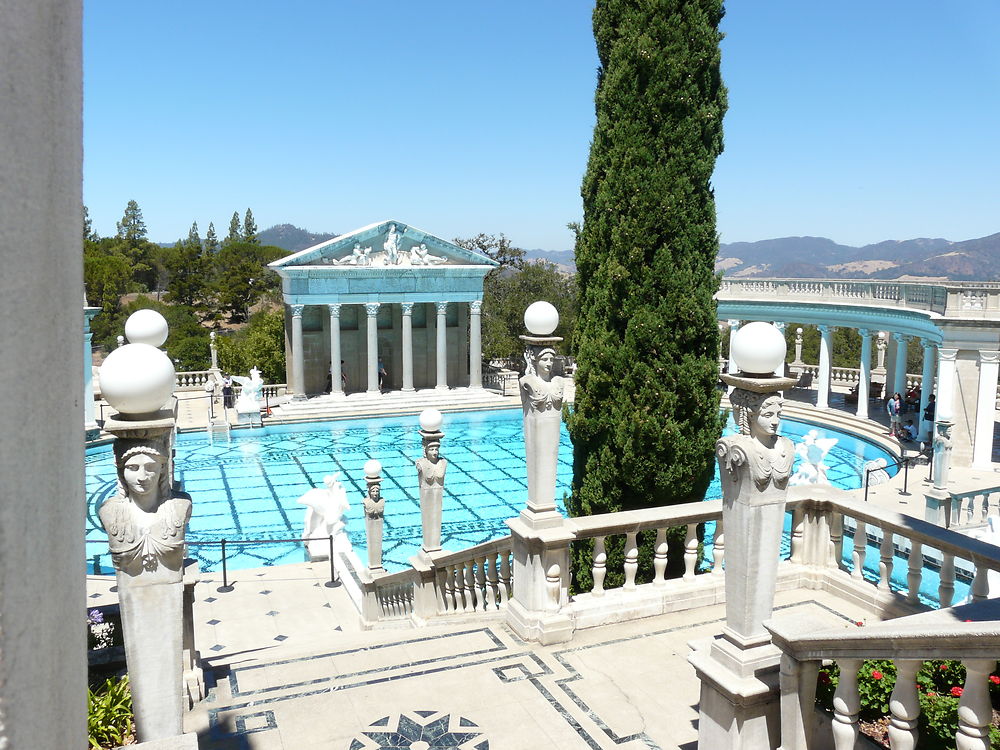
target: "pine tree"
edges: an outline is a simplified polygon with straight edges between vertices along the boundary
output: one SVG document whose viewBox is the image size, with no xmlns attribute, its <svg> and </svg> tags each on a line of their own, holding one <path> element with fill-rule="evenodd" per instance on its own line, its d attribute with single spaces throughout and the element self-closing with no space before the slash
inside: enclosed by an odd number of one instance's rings
<svg viewBox="0 0 1000 750">
<path fill-rule="evenodd" d="M 99 238 L 93 228 L 91 217 L 90 217 L 88 208 L 85 204 L 82 211 L 83 215 L 83 238 L 84 242 L 96 242 Z"/>
<path fill-rule="evenodd" d="M 250 208 L 247 208 L 245 215 L 243 226 L 243 241 L 254 244 L 258 244 L 257 231 L 257 226 Z"/>
<path fill-rule="evenodd" d="M 242 241 L 242 237 L 240 220 L 238 212 L 234 211 L 233 215 L 230 222 L 229 232 L 223 243 L 225 244 L 229 244 Z"/>
<path fill-rule="evenodd" d="M 723 15 L 722 0 L 597 0 L 593 19 L 600 64 L 595 102 L 597 119 L 583 188 L 584 222 L 575 247 L 581 300 L 577 329 L 577 396 L 568 424 L 574 445 L 574 481 L 568 509 L 577 516 L 700 500 L 714 473 L 714 443 L 721 433 L 717 368 L 718 334 L 713 296 L 719 284 L 713 270 L 718 244 L 711 178 L 716 158 L 722 151 L 722 122 L 727 95 L 720 76 L 719 24 Z M 591 552 L 582 546 L 574 550 L 575 585 L 586 590 L 591 581 Z M 622 552 L 609 541 L 608 586 L 620 579 Z M 644 564 L 652 556 L 639 554 Z"/>
<path fill-rule="evenodd" d="M 210 222 L 204 244 L 204 251 L 206 255 L 214 254 L 218 250 L 219 244 L 215 229 L 214 228 L 214 223 Z"/>
<path fill-rule="evenodd" d="M 131 250 L 136 249 L 147 236 L 147 229 L 143 219 L 141 210 L 136 200 L 128 200 L 122 220 L 117 223 L 117 233 L 119 238 L 125 241 L 125 245 Z"/>
</svg>

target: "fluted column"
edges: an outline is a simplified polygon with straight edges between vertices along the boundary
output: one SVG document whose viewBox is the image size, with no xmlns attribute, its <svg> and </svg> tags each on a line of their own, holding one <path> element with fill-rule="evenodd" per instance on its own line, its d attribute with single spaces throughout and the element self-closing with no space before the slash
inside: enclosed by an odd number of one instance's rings
<svg viewBox="0 0 1000 750">
<path fill-rule="evenodd" d="M 920 410 L 918 418 L 919 430 L 919 439 L 925 442 L 929 441 L 933 432 L 933 421 L 926 421 L 923 417 L 924 412 L 928 405 L 930 396 L 934 393 L 934 369 L 935 365 L 934 356 L 935 345 L 927 339 L 920 339 L 923 351 Z"/>
<path fill-rule="evenodd" d="M 832 327 L 825 325 L 819 325 L 818 328 L 821 334 L 819 353 L 819 381 L 817 399 L 817 408 L 829 409 L 829 397 L 830 391 L 832 362 L 831 358 L 832 340 Z"/>
<path fill-rule="evenodd" d="M 470 320 L 470 337 L 469 346 L 470 368 L 470 388 L 482 388 L 482 354 L 481 331 L 481 314 L 482 300 L 471 301 L 469 306 Z"/>
<path fill-rule="evenodd" d="M 448 302 L 436 302 L 437 315 L 436 320 L 436 388 L 443 390 L 448 388 L 447 377 L 447 310 Z"/>
<path fill-rule="evenodd" d="M 413 303 L 404 301 L 401 305 L 402 319 L 402 391 L 411 393 L 414 389 L 413 382 L 413 354 L 412 331 L 412 315 Z"/>
<path fill-rule="evenodd" d="M 856 413 L 858 418 L 867 419 L 869 415 L 869 398 L 871 375 L 872 332 L 867 329 L 858 329 L 862 339 L 860 366 L 860 376 L 858 388 L 858 401 Z"/>
<path fill-rule="evenodd" d="M 331 384 L 331 395 L 343 395 L 341 364 L 341 344 L 340 319 L 341 303 L 328 304 L 330 332 L 330 362 Z"/>
<path fill-rule="evenodd" d="M 893 391 L 894 393 L 898 392 L 905 397 L 906 391 L 907 360 L 909 336 L 899 333 L 893 333 L 893 338 L 896 343 L 896 348 Z"/>
<path fill-rule="evenodd" d="M 302 317 L 305 305 L 291 305 L 292 317 L 292 387 L 293 399 L 298 400 L 305 398 L 304 385 L 304 360 L 302 326 Z"/>
<path fill-rule="evenodd" d="M 377 314 L 380 306 L 379 302 L 365 303 L 367 321 L 367 394 L 380 394 L 378 382 L 378 352 L 377 329 Z"/>
<path fill-rule="evenodd" d="M 1000 373 L 1000 351 L 979 350 L 979 372 L 978 397 L 974 435 L 973 456 L 973 468 L 991 468 L 991 461 L 993 444 L 995 411 L 998 377 Z"/>
</svg>

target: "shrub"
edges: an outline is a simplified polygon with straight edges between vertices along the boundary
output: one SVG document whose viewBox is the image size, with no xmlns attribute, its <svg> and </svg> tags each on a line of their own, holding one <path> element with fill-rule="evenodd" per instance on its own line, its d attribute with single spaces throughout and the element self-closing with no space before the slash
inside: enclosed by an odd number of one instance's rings
<svg viewBox="0 0 1000 750">
<path fill-rule="evenodd" d="M 118 679 L 109 677 L 103 685 L 95 690 L 88 691 L 88 728 L 90 748 L 107 748 L 122 745 L 131 732 L 133 717 L 132 699 L 127 675 Z"/>
</svg>

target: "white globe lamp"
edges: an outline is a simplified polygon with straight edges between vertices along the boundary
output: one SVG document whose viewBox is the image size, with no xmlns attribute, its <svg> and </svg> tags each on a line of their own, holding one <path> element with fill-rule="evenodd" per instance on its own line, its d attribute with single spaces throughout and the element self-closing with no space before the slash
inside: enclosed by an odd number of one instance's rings
<svg viewBox="0 0 1000 750">
<path fill-rule="evenodd" d="M 741 327 L 734 335 L 731 342 L 731 354 L 741 375 L 771 375 L 784 362 L 787 348 L 784 336 L 774 325 L 764 322 L 756 321 Z"/>
<path fill-rule="evenodd" d="M 422 430 L 429 433 L 434 433 L 439 431 L 443 421 L 443 416 L 439 410 L 433 408 L 429 408 L 422 411 L 419 416 L 419 423 Z"/>
<path fill-rule="evenodd" d="M 164 352 L 151 345 L 143 343 L 133 343 L 118 348 L 110 353 L 100 368 L 99 373 L 103 396 L 112 407 L 122 414 L 136 415 L 153 413 L 162 408 L 172 395 L 175 381 L 175 370 L 173 364 Z"/>
<path fill-rule="evenodd" d="M 554 332 L 559 322 L 559 315 L 557 309 L 550 303 L 546 301 L 536 301 L 527 307 L 524 313 L 524 322 L 527 329 L 533 336 L 549 336 Z"/>
<path fill-rule="evenodd" d="M 162 346 L 168 336 L 168 324 L 164 317 L 153 309 L 143 309 L 137 311 L 130 316 L 125 323 L 125 334 L 130 344 L 147 344 L 154 347 Z"/>
<path fill-rule="evenodd" d="M 371 459 L 365 463 L 363 468 L 366 478 L 374 478 L 380 475 L 382 468 L 381 463 L 375 459 Z"/>
</svg>

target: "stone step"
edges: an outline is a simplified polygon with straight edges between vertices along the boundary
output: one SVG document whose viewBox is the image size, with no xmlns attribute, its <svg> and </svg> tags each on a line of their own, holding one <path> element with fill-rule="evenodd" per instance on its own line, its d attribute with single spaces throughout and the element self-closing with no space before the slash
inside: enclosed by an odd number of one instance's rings
<svg viewBox="0 0 1000 750">
<path fill-rule="evenodd" d="M 361 393 L 342 396 L 323 395 L 296 401 L 289 401 L 273 408 L 267 422 L 301 421 L 315 419 L 336 419 L 363 416 L 373 416 L 395 414 L 417 414 L 428 407 L 443 410 L 490 409 L 512 407 L 520 404 L 516 396 L 505 397 L 495 392 L 483 389 L 456 388 L 442 391 L 429 389 L 406 393 L 396 391 L 384 394 L 373 394 Z"/>
</svg>

